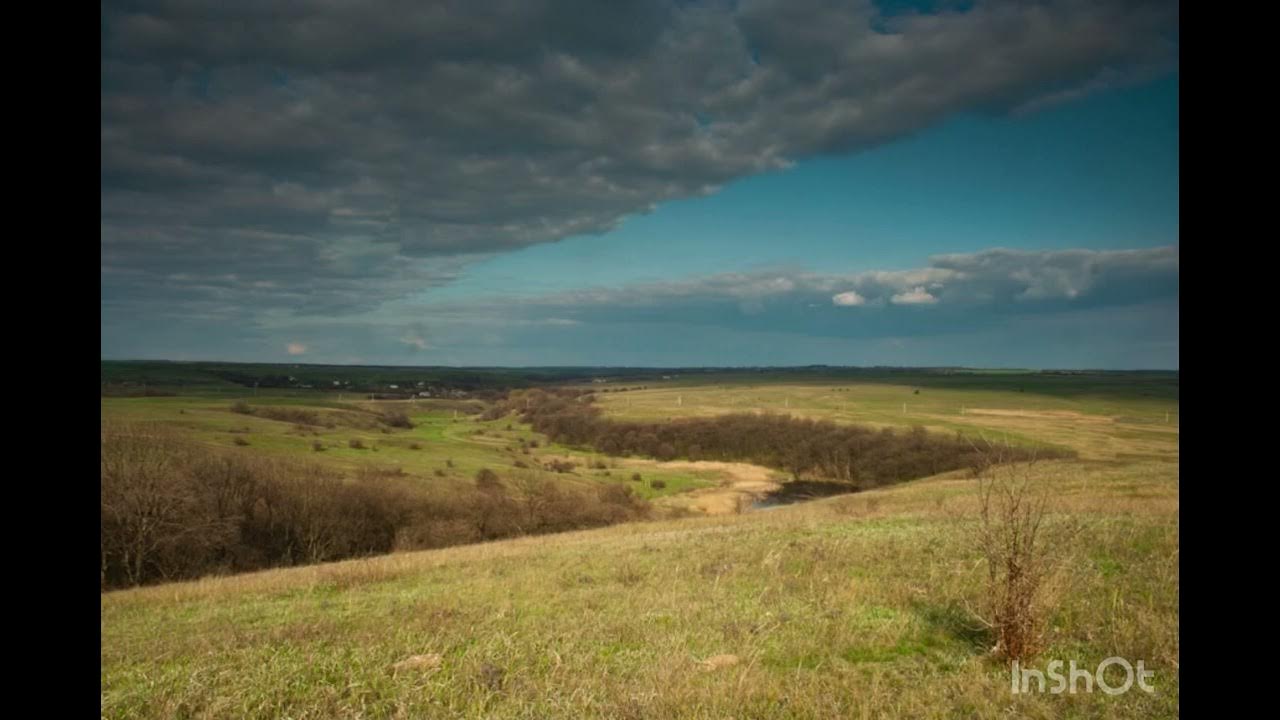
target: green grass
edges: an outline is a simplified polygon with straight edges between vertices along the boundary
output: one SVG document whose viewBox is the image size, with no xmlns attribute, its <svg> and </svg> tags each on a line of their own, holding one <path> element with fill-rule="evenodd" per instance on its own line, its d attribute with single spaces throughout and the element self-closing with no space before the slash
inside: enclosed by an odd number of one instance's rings
<svg viewBox="0 0 1280 720">
<path fill-rule="evenodd" d="M 1081 563 L 1059 604 L 1055 644 L 1044 655 L 1094 663 L 1113 654 L 1143 660 L 1156 671 L 1157 696 L 1009 696 L 1007 670 L 987 659 L 962 605 L 973 601 L 982 570 L 962 544 L 962 525 L 933 510 L 930 498 L 944 486 L 934 481 L 879 492 L 881 506 L 872 513 L 847 497 L 751 515 L 637 525 L 107 594 L 103 599 L 103 699 L 105 716 L 198 716 L 725 717 L 857 717 L 861 713 L 909 717 L 1004 716 L 1008 708 L 1023 716 L 1174 716 L 1177 705 L 1176 525 L 1160 512 L 1096 512 L 1084 551 L 1111 564 Z M 409 655 L 441 653 L 442 669 L 432 674 L 392 674 L 391 664 Z M 504 687 L 494 691 L 480 683 L 480 668 L 488 662 L 507 671 Z M 705 673 L 697 661 L 726 652 L 740 657 L 739 665 Z M 1076 499 L 1102 500 L 1096 489 Z"/>
<path fill-rule="evenodd" d="M 789 403 L 796 414 L 899 426 L 904 395 L 930 427 L 1009 434 L 1080 450 L 1080 458 L 1039 463 L 1033 472 L 1055 489 L 1055 517 L 1069 515 L 1085 525 L 1075 544 L 1058 549 L 1065 572 L 1054 584 L 1051 644 L 1029 667 L 1059 659 L 1087 667 L 1113 655 L 1144 662 L 1155 674 L 1156 694 L 1011 695 L 1009 670 L 985 654 L 992 642 L 967 611 L 979 602 L 985 568 L 969 540 L 975 511 L 972 483 L 959 472 L 868 492 L 746 514 L 666 520 L 102 594 L 101 696 L 103 717 L 827 718 L 1177 717 L 1178 711 L 1178 465 L 1176 419 L 1164 427 L 1163 408 L 1177 402 L 1115 387 L 1079 393 L 985 390 L 978 386 L 932 387 L 839 379 L 836 384 L 697 386 L 602 395 L 609 414 L 651 418 L 739 409 L 747 396 Z M 414 430 L 360 435 L 380 450 L 310 452 L 310 437 L 293 436 L 289 425 L 231 414 L 226 403 L 187 398 L 104 399 L 103 417 L 178 423 L 205 442 L 231 446 L 229 428 L 250 425 L 251 452 L 304 453 L 319 461 L 355 466 L 363 462 L 396 463 L 434 483 L 431 470 L 454 458 L 454 479 L 469 479 L 481 465 L 502 471 L 506 445 L 533 436 L 518 423 L 453 420 L 451 413 L 419 409 Z M 667 481 L 670 492 L 715 478 L 614 458 L 609 477 L 582 466 L 566 482 L 627 482 L 633 472 Z M 392 663 L 428 652 L 442 656 L 437 670 L 393 672 Z M 588 459 L 594 455 L 540 443 L 539 455 Z M 1031 414 L 958 415 L 961 406 Z M 701 661 L 728 653 L 738 661 L 712 670 Z M 339 427 L 319 437 L 344 443 L 353 432 Z M 1134 423 L 1157 412 L 1160 423 Z"/>
<path fill-rule="evenodd" d="M 579 465 L 571 473 L 546 473 L 566 483 L 625 482 L 644 498 L 664 497 L 715 484 L 718 475 L 670 469 L 607 457 L 590 450 L 570 448 L 552 443 L 513 418 L 485 421 L 444 408 L 434 401 L 392 401 L 340 403 L 327 398 L 266 395 L 246 398 L 251 407 L 304 406 L 338 422 L 336 428 L 306 426 L 231 412 L 232 400 L 202 397 L 102 398 L 102 421 L 155 422 L 181 431 L 185 436 L 213 446 L 235 448 L 237 436 L 252 443 L 244 452 L 303 458 L 352 472 L 363 467 L 396 468 L 425 482 L 470 482 L 481 468 L 490 468 L 502 474 L 517 470 L 517 461 L 531 463 L 566 457 Z M 359 410 L 401 410 L 411 417 L 413 429 L 388 428 L 391 432 L 343 425 L 343 416 L 373 424 L 374 415 Z M 610 465 L 607 476 L 588 465 L 600 459 Z M 658 491 L 649 486 L 649 480 L 664 480 L 666 488 Z M 632 473 L 640 469 L 646 482 L 629 482 Z M 521 451 L 521 441 L 539 443 L 526 454 Z M 359 439 L 367 449 L 350 449 L 349 440 Z M 317 453 L 312 445 L 318 440 L 326 449 Z"/>
<path fill-rule="evenodd" d="M 1030 444 L 1042 444 L 1073 449 L 1090 457 L 1114 456 L 1115 448 L 1176 452 L 1178 413 L 1176 390 L 1160 386 L 1151 392 L 1122 386 L 1096 386 L 1090 381 L 1075 392 L 1065 392 L 1058 379 L 1009 387 L 970 387 L 956 380 L 953 386 L 930 387 L 928 375 L 909 383 L 835 381 L 820 383 L 794 381 L 767 383 L 738 381 L 696 386 L 673 384 L 641 390 L 600 394 L 598 402 L 610 417 L 635 420 L 660 420 L 689 416 L 712 416 L 730 412 L 762 411 L 881 427 L 905 427 L 920 424 L 933 431 L 977 435 Z M 1036 391 L 1018 392 L 1018 387 L 1029 387 Z"/>
</svg>

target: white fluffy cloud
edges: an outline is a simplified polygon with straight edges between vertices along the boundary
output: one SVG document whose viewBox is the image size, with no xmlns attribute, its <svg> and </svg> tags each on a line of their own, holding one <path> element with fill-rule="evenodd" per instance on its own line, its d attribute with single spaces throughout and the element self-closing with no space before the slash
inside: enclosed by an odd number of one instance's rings
<svg viewBox="0 0 1280 720">
<path fill-rule="evenodd" d="M 928 266 L 900 271 L 870 270 L 846 274 L 763 271 L 752 273 L 727 273 L 673 282 L 646 283 L 614 288 L 597 288 L 495 302 L 495 306 L 521 305 L 540 308 L 540 312 L 579 311 L 595 307 L 632 308 L 657 308 L 687 302 L 719 302 L 741 308 L 743 298 L 750 298 L 753 313 L 770 303 L 823 303 L 840 307 L 933 304 L 966 307 L 989 305 L 1033 306 L 1049 303 L 1116 303 L 1177 293 L 1178 251 L 1176 245 L 1138 250 L 1085 250 L 1022 251 L 995 249 L 975 253 L 942 255 L 931 258 Z"/>
<path fill-rule="evenodd" d="M 1176 367 L 1178 354 L 1178 255 L 1176 246 L 1127 251 L 1076 250 L 1025 252 L 998 250 L 933 258 L 928 266 L 906 270 L 823 274 L 793 270 L 729 273 L 662 283 L 642 283 L 581 291 L 523 295 L 506 292 L 488 297 L 400 303 L 357 318 L 275 315 L 259 334 L 225 335 L 192 326 L 176 340 L 192 357 L 249 360 L 281 354 L 281 336 L 307 348 L 308 361 L 387 364 L 564 365 L 598 364 L 737 365 L 770 364 L 1024 364 L 1030 367 Z M 938 302 L 915 307 L 894 304 L 893 296 L 926 292 Z M 174 348 L 174 333 L 164 330 L 150 337 L 156 348 Z M 851 292 L 864 299 L 862 306 L 840 306 L 833 298 Z"/>
<path fill-rule="evenodd" d="M 832 297 L 832 304 L 839 306 L 860 306 L 865 304 L 865 298 L 854 291 L 847 291 L 842 293 L 837 294 Z"/>
<path fill-rule="evenodd" d="M 427 350 L 430 346 L 424 338 L 415 333 L 408 333 L 400 338 L 400 342 L 412 348 L 419 350 Z"/>
<path fill-rule="evenodd" d="M 937 298 L 932 295 L 922 286 L 917 286 L 907 291 L 892 295 L 890 301 L 895 304 L 902 305 L 910 305 L 933 304 L 937 302 Z"/>
</svg>

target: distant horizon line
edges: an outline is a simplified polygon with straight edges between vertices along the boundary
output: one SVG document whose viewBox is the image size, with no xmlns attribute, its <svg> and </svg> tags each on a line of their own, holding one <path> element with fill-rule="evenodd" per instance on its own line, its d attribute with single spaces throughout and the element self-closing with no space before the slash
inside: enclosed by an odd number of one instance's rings
<svg viewBox="0 0 1280 720">
<path fill-rule="evenodd" d="M 946 365 L 836 365 L 821 363 L 782 365 L 743 365 L 733 366 L 711 365 L 619 365 L 597 364 L 571 365 L 451 365 L 445 364 L 423 365 L 367 364 L 225 360 L 179 360 L 164 358 L 100 358 L 100 362 L 157 362 L 183 364 L 217 363 L 239 365 L 263 365 L 362 368 L 523 370 L 536 369 L 595 369 L 618 370 L 734 370 L 840 369 L 951 370 L 1054 372 L 1179 372 L 1179 368 L 1125 368 L 1069 367 L 981 366 Z"/>
</svg>

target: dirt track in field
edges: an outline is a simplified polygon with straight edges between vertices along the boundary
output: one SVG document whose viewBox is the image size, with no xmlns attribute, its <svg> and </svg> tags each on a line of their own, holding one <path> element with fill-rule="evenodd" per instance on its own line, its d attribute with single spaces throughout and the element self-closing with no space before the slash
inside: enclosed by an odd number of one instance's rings
<svg viewBox="0 0 1280 720">
<path fill-rule="evenodd" d="M 773 479 L 776 473 L 768 468 L 747 463 L 700 461 L 673 461 L 669 462 L 653 462 L 649 464 L 675 470 L 711 471 L 720 474 L 723 478 L 720 486 L 700 489 L 666 498 L 666 502 L 696 510 L 709 515 L 734 514 L 742 503 L 749 503 L 780 487 L 780 483 Z"/>
</svg>

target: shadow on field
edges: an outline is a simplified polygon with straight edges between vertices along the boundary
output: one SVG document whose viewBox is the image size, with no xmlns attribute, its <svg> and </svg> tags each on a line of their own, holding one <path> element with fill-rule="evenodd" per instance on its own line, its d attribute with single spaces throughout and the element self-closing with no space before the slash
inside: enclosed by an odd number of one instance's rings
<svg viewBox="0 0 1280 720">
<path fill-rule="evenodd" d="M 784 482 L 776 489 L 764 495 L 751 506 L 756 509 L 785 505 L 845 494 L 851 494 L 859 491 L 858 487 L 850 483 L 802 480 L 793 480 Z"/>
<path fill-rule="evenodd" d="M 996 641 L 988 628 L 984 627 L 961 606 L 954 603 L 942 605 L 919 603 L 913 603 L 912 610 L 924 623 L 928 628 L 970 648 L 974 654 L 984 654 Z"/>
</svg>

